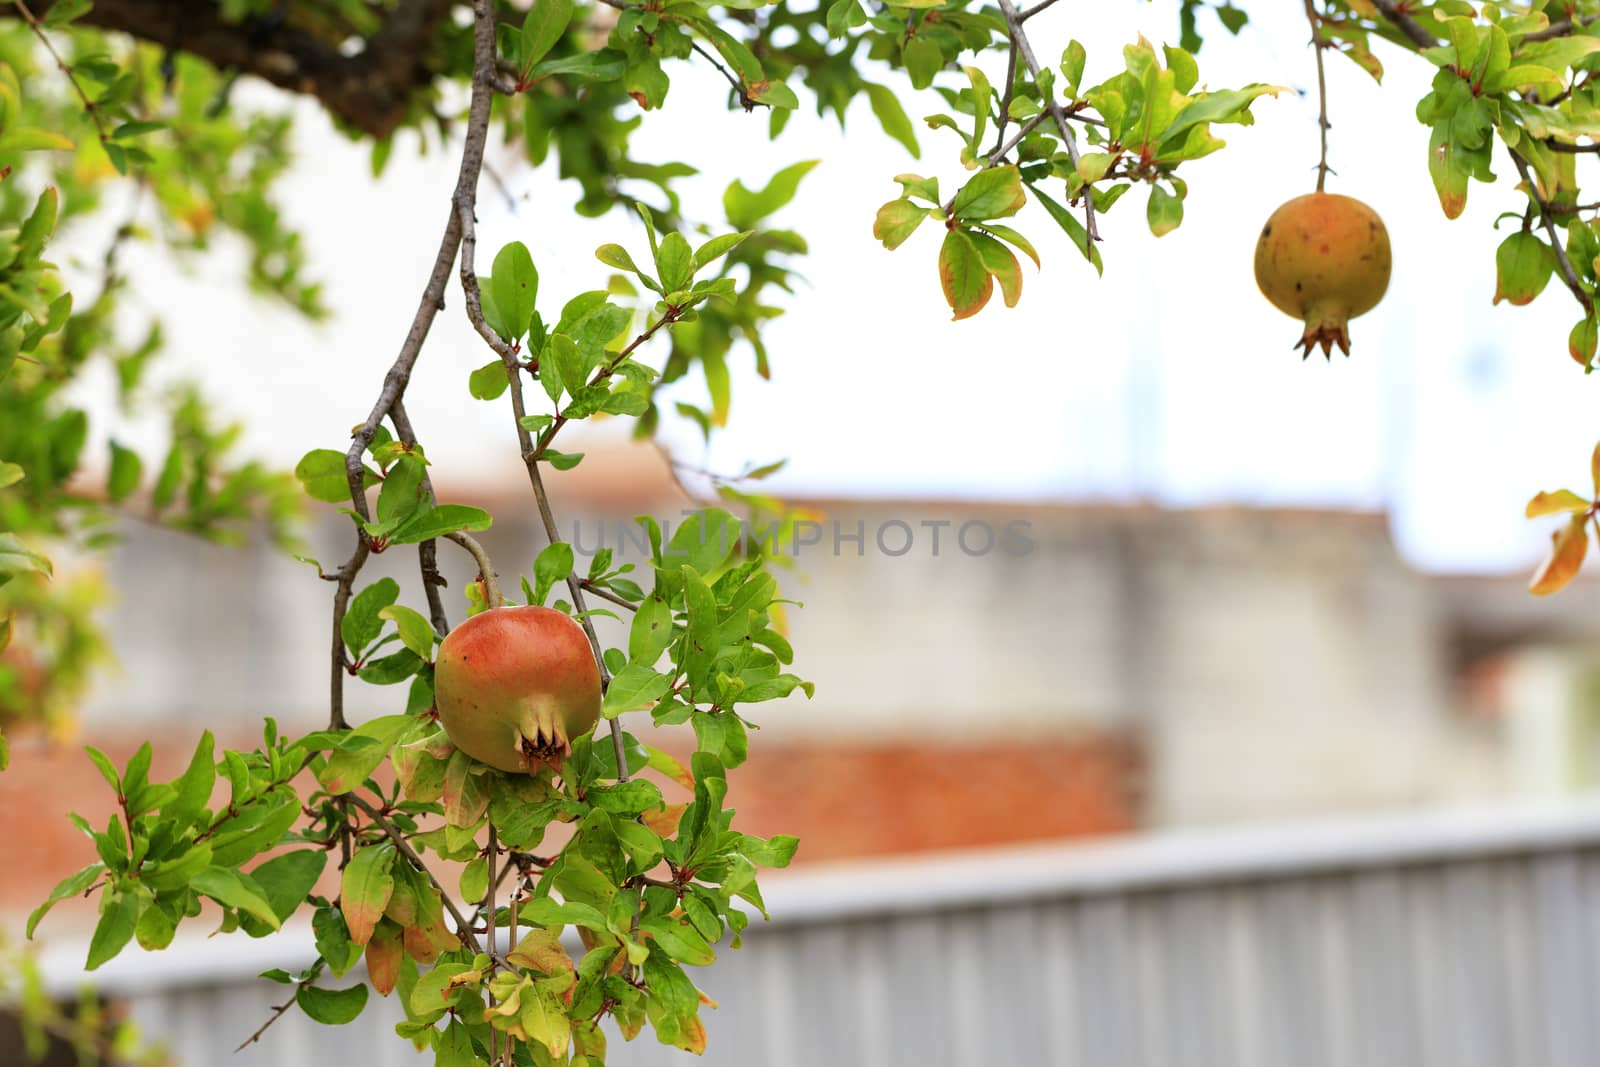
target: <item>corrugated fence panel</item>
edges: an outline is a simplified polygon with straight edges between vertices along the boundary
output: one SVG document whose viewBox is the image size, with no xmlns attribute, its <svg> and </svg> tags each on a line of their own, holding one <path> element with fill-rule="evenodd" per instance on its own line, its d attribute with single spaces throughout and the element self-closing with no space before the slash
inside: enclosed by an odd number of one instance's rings
<svg viewBox="0 0 1600 1067">
<path fill-rule="evenodd" d="M 1402 833 L 1371 847 L 1348 835 L 1288 858 L 1268 847 L 1128 845 L 1077 862 L 1068 851 L 963 858 L 978 867 L 957 888 L 897 896 L 895 885 L 923 885 L 941 866 L 904 865 L 874 882 L 840 874 L 825 890 L 775 884 L 768 901 L 783 921 L 752 927 L 743 948 L 694 976 L 721 1008 L 706 1013 L 711 1047 L 702 1061 L 656 1044 L 648 1032 L 632 1045 L 613 1037 L 610 1060 L 623 1067 L 701 1063 L 709 1067 L 917 1067 L 976 1064 L 1067 1067 L 1593 1067 L 1600 1050 L 1600 817 L 1483 834 L 1421 831 L 1409 851 Z M 267 1017 L 285 988 L 253 979 L 257 961 L 189 983 L 178 973 L 146 981 L 129 999 L 149 1033 L 165 1036 L 185 1067 L 225 1063 L 245 1067 L 319 1064 L 404 1065 L 425 1062 L 391 1034 L 397 1006 L 378 998 L 351 1027 L 319 1027 L 293 1011 L 237 1057 L 231 1050 Z"/>
</svg>

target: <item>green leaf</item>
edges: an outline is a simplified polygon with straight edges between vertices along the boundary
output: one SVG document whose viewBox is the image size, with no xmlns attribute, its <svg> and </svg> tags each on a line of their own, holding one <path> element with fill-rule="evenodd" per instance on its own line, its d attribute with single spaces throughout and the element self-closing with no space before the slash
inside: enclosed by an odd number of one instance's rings
<svg viewBox="0 0 1600 1067">
<path fill-rule="evenodd" d="M 22 467 L 13 463 L 0 461 L 0 488 L 5 488 L 18 483 L 25 478 L 25 473 Z"/>
<path fill-rule="evenodd" d="M 1525 305 L 1537 297 L 1547 285 L 1556 266 L 1555 257 L 1551 247 L 1531 232 L 1520 231 L 1509 236 L 1499 246 L 1496 253 L 1497 282 L 1493 303 L 1505 300 L 1516 306 Z"/>
<path fill-rule="evenodd" d="M 569 75 L 584 79 L 600 81 L 614 81 L 622 77 L 626 70 L 626 62 L 620 53 L 606 49 L 545 60 L 533 68 L 529 75 L 530 80 L 559 75 Z"/>
<path fill-rule="evenodd" d="M 395 603 L 399 595 L 399 585 L 393 578 L 383 578 L 360 591 L 351 601 L 341 622 L 341 635 L 346 646 L 352 655 L 357 657 L 377 639 L 383 628 L 382 610 Z"/>
<path fill-rule="evenodd" d="M 929 88 L 936 74 L 945 66 L 946 61 L 943 51 L 936 43 L 925 36 L 918 35 L 913 37 L 903 45 L 901 60 L 908 74 L 913 87 L 919 90 Z"/>
<path fill-rule="evenodd" d="M 952 215 L 967 222 L 1012 216 L 1026 204 L 1026 196 L 1021 180 L 1020 172 L 1016 166 L 1008 165 L 981 171 L 968 181 L 956 195 L 952 207 Z"/>
<path fill-rule="evenodd" d="M 352 943 L 364 946 L 370 939 L 375 925 L 383 915 L 394 889 L 395 880 L 391 871 L 396 855 L 393 844 L 384 842 L 363 848 L 354 855 L 344 871 L 341 880 L 340 905 Z"/>
<path fill-rule="evenodd" d="M 705 938 L 693 926 L 666 918 L 651 918 L 643 921 L 640 926 L 673 960 L 697 966 L 707 966 L 715 960 L 715 953 Z"/>
<path fill-rule="evenodd" d="M 539 62 L 563 36 L 571 19 L 573 8 L 572 0 L 536 0 L 525 19 L 520 34 L 520 66 L 525 72 Z"/>
<path fill-rule="evenodd" d="M 672 680 L 669 675 L 658 673 L 649 666 L 641 663 L 629 663 L 622 671 L 615 675 L 606 690 L 602 706 L 602 714 L 607 718 L 614 718 L 620 714 L 645 708 L 664 695 L 671 685 Z"/>
<path fill-rule="evenodd" d="M 201 871 L 190 879 L 190 886 L 197 892 L 222 904 L 253 916 L 275 930 L 279 928 L 280 921 L 261 889 L 249 876 L 231 868 L 212 866 Z"/>
<path fill-rule="evenodd" d="M 427 467 L 419 456 L 402 456 L 390 469 L 384 480 L 384 488 L 378 491 L 378 525 L 387 530 L 392 530 L 428 504 L 427 491 L 422 488 L 422 478 L 427 477 Z"/>
<path fill-rule="evenodd" d="M 188 767 L 182 776 L 174 781 L 175 797 L 163 809 L 163 815 L 172 819 L 181 826 L 190 823 L 208 803 L 215 783 L 214 742 L 212 734 L 208 730 L 203 732 Z"/>
<path fill-rule="evenodd" d="M 903 146 L 913 158 L 920 158 L 920 147 L 911 121 L 899 101 L 897 94 L 887 86 L 867 82 L 862 85 L 868 97 L 869 103 L 884 132 Z"/>
<path fill-rule="evenodd" d="M 250 877 L 260 889 L 273 913 L 280 922 L 286 921 L 313 890 L 326 865 L 327 853 L 321 850 L 299 849 L 282 854 L 259 865 L 250 872 Z"/>
<path fill-rule="evenodd" d="M 110 469 L 107 487 L 107 495 L 114 502 L 122 502 L 138 488 L 142 471 L 142 461 L 136 453 L 111 440 L 109 444 L 111 455 Z"/>
<path fill-rule="evenodd" d="M 652 667 L 671 643 L 673 631 L 672 611 L 666 600 L 658 595 L 642 601 L 636 610 L 630 630 L 628 656 L 631 663 Z"/>
<path fill-rule="evenodd" d="M 25 937 L 31 940 L 40 921 L 56 903 L 84 892 L 90 888 L 104 873 L 106 869 L 103 864 L 96 863 L 82 869 L 59 882 L 54 888 L 47 899 L 29 914 L 25 928 Z"/>
<path fill-rule="evenodd" d="M 675 565 L 687 564 L 700 574 L 709 576 L 717 571 L 741 542 L 742 530 L 739 520 L 725 509 L 707 508 L 688 515 L 670 539 L 663 560 Z"/>
<path fill-rule="evenodd" d="M 996 239 L 978 231 L 968 231 L 967 236 L 977 251 L 984 268 L 1000 284 L 1004 301 L 1007 307 L 1015 307 L 1020 298 L 1022 285 L 1022 277 L 1020 265 L 1014 254 Z"/>
<path fill-rule="evenodd" d="M 719 235 L 704 242 L 693 254 L 694 267 L 697 272 L 712 262 L 733 250 L 751 235 L 748 231 Z"/>
<path fill-rule="evenodd" d="M 888 201 L 880 208 L 874 221 L 873 234 L 889 250 L 895 250 L 908 239 L 929 215 L 929 209 L 919 207 L 906 198 Z"/>
<path fill-rule="evenodd" d="M 133 937 L 144 899 L 133 893 L 108 889 L 103 905 L 101 915 L 92 936 L 84 969 L 91 972 L 116 956 Z"/>
<path fill-rule="evenodd" d="M 338 990 L 331 990 L 311 985 L 303 985 L 297 988 L 295 996 L 296 1002 L 307 1016 L 317 1022 L 330 1025 L 341 1025 L 351 1022 L 359 1016 L 367 1003 L 369 992 L 365 983 Z M 550 0 L 541 0 L 541 6 Z"/>
<path fill-rule="evenodd" d="M 317 449 L 307 453 L 296 466 L 294 473 L 310 497 L 321 502 L 334 503 L 348 502 L 351 495 L 345 467 L 346 458 L 344 454 L 330 449 Z M 364 465 L 363 485 L 369 488 L 380 481 L 377 473 Z"/>
<path fill-rule="evenodd" d="M 513 335 L 506 340 L 514 340 L 526 334 L 534 312 L 539 281 L 539 277 L 530 253 L 522 242 L 512 242 L 503 247 L 495 257 L 490 282 L 496 308 Z M 529 22 L 548 6 L 558 6 L 564 2 L 570 15 L 572 0 L 539 0 L 529 16 Z M 563 16 L 562 29 L 566 25 Z"/>
<path fill-rule="evenodd" d="M 1155 236 L 1160 237 L 1176 229 L 1181 223 L 1183 215 L 1183 202 L 1181 198 L 1168 192 L 1159 184 L 1153 184 L 1147 206 L 1147 222 L 1151 231 Z"/>
<path fill-rule="evenodd" d="M 675 231 L 665 235 L 656 252 L 655 263 L 663 289 L 668 292 L 684 289 L 688 286 L 692 278 L 694 266 L 694 256 L 690 245 L 680 232 Z"/>
<path fill-rule="evenodd" d="M 546 449 L 542 460 L 558 470 L 563 471 L 571 470 L 579 464 L 584 457 L 586 453 L 565 453 L 550 449 Z"/>
<path fill-rule="evenodd" d="M 821 160 L 811 160 L 794 164 L 782 169 L 758 192 L 751 192 L 739 180 L 730 184 L 725 192 L 723 202 L 727 220 L 737 230 L 753 230 L 759 222 L 788 204 L 793 198 L 801 181 Z"/>
<path fill-rule="evenodd" d="M 61 134 L 46 129 L 29 127 L 13 127 L 0 134 L 0 152 L 35 151 L 47 150 L 54 151 L 71 151 L 75 146 L 73 141 Z"/>
<path fill-rule="evenodd" d="M 692 684 L 698 686 L 704 684 L 706 674 L 720 650 L 717 605 L 715 595 L 692 567 L 684 566 L 682 571 L 687 620 L 687 633 L 682 651 L 682 665 Z"/>
<path fill-rule="evenodd" d="M 50 576 L 53 572 L 50 562 L 47 558 L 29 549 L 16 535 L 9 533 L 0 533 L 0 575 L 30 572 Z"/>
<path fill-rule="evenodd" d="M 552 587 L 557 583 L 565 580 L 573 572 L 574 556 L 571 545 L 564 542 L 554 542 L 541 551 L 535 562 L 534 569 L 535 580 L 534 603 L 542 605 Z"/>
<path fill-rule="evenodd" d="M 85 752 L 112 790 L 120 797 L 123 793 L 121 776 L 115 766 L 105 754 L 93 746 L 85 746 Z"/>
<path fill-rule="evenodd" d="M 410 544 L 435 539 L 454 532 L 475 532 L 488 529 L 492 522 L 491 516 L 483 509 L 466 505 L 446 504 L 422 511 L 405 522 L 387 537 L 390 544 Z"/>
<path fill-rule="evenodd" d="M 992 293 L 993 281 L 975 245 L 965 231 L 957 229 L 948 232 L 942 245 L 938 262 L 941 285 L 954 319 L 958 320 L 973 316 L 986 305 Z"/>
<path fill-rule="evenodd" d="M 1012 228 L 995 223 L 983 223 L 982 229 L 1019 249 L 1030 258 L 1036 267 L 1040 266 L 1039 256 L 1029 241 L 1021 234 Z"/>
<path fill-rule="evenodd" d="M 1042 192 L 1035 186 L 1029 186 L 1029 190 L 1052 218 L 1069 236 L 1082 254 L 1092 263 L 1098 274 L 1103 274 L 1103 262 L 1098 248 L 1089 240 L 1085 226 L 1071 211 Z"/>
<path fill-rule="evenodd" d="M 1151 143 L 1166 148 L 1179 136 L 1187 133 L 1192 127 L 1205 123 L 1215 122 L 1250 121 L 1248 109 L 1253 101 L 1263 95 L 1275 96 L 1280 92 L 1286 91 L 1284 87 L 1257 83 L 1239 89 L 1197 94 L 1178 113 L 1171 122 Z"/>
<path fill-rule="evenodd" d="M 419 724 L 417 719 L 402 714 L 378 717 L 347 733 L 317 773 L 318 782 L 330 793 L 341 794 L 350 792 L 360 787 L 387 755 L 391 747 L 408 731 Z"/>
<path fill-rule="evenodd" d="M 391 604 L 381 609 L 378 614 L 381 619 L 392 621 L 396 624 L 403 645 L 424 662 L 431 660 L 435 633 L 432 624 L 423 616 L 413 609 L 397 604 Z"/>
<path fill-rule="evenodd" d="M 1060 66 L 1064 81 L 1064 89 L 1069 97 L 1076 96 L 1078 86 L 1081 80 L 1086 61 L 1086 53 L 1084 47 L 1074 38 L 1069 43 L 1063 53 Z"/>
<path fill-rule="evenodd" d="M 487 401 L 494 401 L 507 390 L 509 384 L 504 364 L 500 360 L 495 360 L 473 371 L 469 376 L 469 392 L 474 398 Z"/>
</svg>

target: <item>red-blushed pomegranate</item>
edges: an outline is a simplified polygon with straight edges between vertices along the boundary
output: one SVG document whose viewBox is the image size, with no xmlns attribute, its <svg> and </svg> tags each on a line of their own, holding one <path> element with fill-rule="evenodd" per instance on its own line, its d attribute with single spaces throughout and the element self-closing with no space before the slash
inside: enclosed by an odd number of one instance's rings
<svg viewBox="0 0 1600 1067">
<path fill-rule="evenodd" d="M 443 727 L 452 742 L 476 760 L 503 771 L 533 773 L 545 767 L 558 769 L 573 739 L 594 728 L 601 706 L 600 676 L 587 639 L 579 624 L 563 612 L 539 606 L 493 608 L 471 617 L 449 633 L 440 644 L 435 665 L 435 701 Z"/>
<path fill-rule="evenodd" d="M 1348 320 L 1376 307 L 1386 291 L 1391 271 L 1391 251 L 1386 229 L 1376 212 L 1359 200 L 1336 194 L 1316 192 L 1288 200 L 1273 213 L 1262 230 L 1255 252 L 1254 272 L 1261 291 L 1275 307 L 1304 321 L 1305 329 L 1299 344 L 1305 358 L 1317 344 L 1330 360 L 1333 344 L 1349 355 Z"/>
</svg>

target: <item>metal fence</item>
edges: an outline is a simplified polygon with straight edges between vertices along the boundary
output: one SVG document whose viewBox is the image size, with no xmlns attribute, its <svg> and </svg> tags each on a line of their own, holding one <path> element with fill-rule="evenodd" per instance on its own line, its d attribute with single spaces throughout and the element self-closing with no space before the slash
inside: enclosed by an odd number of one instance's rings
<svg viewBox="0 0 1600 1067">
<path fill-rule="evenodd" d="M 1600 806 L 1554 810 L 1420 817 L 1295 828 L 1149 837 L 1103 845 L 996 850 L 772 877 L 767 897 L 775 921 L 753 927 L 741 948 L 695 976 L 721 1008 L 709 1013 L 706 1064 L 775 1067 L 972 1064 L 1083 1067 L 1589 1067 L 1600 1062 Z M 150 1034 L 164 1038 L 185 1065 L 417 1064 L 426 1062 L 389 1031 L 399 1012 L 378 997 L 355 1025 L 322 1028 L 292 1011 L 256 1045 L 235 1057 L 231 1050 L 265 1018 L 284 989 L 252 977 L 267 966 L 301 966 L 312 952 L 308 935 L 292 932 L 261 943 L 235 937 L 114 963 L 101 983 L 126 997 Z M 655 1043 L 648 1030 L 630 1045 L 613 1037 L 610 1061 L 623 1067 L 693 1061 Z M 82 949 L 47 959 L 47 972 L 68 984 Z"/>
</svg>

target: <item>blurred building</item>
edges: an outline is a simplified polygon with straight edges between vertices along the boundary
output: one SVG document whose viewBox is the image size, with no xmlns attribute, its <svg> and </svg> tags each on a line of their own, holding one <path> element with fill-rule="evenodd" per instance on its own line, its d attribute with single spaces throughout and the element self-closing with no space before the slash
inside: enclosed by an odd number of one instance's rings
<svg viewBox="0 0 1600 1067">
<path fill-rule="evenodd" d="M 751 833 L 797 833 L 803 841 L 797 863 L 1193 826 L 1389 811 L 1587 788 L 1600 767 L 1593 643 L 1600 634 L 1600 590 L 1583 583 L 1550 600 L 1529 598 L 1520 580 L 1423 576 L 1397 558 L 1380 514 L 1277 509 L 798 500 L 815 522 L 781 545 L 785 595 L 805 605 L 786 612 L 798 673 L 816 682 L 817 695 L 757 707 L 751 761 L 733 774 L 740 824 Z M 181 771 L 202 728 L 247 746 L 268 714 L 289 729 L 312 729 L 325 719 L 331 588 L 309 567 L 262 544 L 235 550 L 136 525 L 108 563 L 118 594 L 110 619 L 120 661 L 84 710 L 82 735 L 122 762 L 146 736 L 156 741 L 155 777 Z M 74 810 L 103 822 L 113 801 L 79 748 L 17 738 L 13 768 L 0 777 L 0 827 L 25 836 L 33 863 L 0 881 L 0 913 L 23 911 L 87 858 L 87 844 L 64 818 L 20 819 L 21 812 Z M 585 552 L 609 544 L 622 558 L 641 559 L 640 538 L 623 533 L 640 512 L 676 517 L 693 504 L 653 450 L 594 450 L 578 475 L 551 479 L 562 531 Z M 482 537 L 511 590 L 545 542 L 528 498 L 507 489 L 487 501 L 497 523 Z M 309 529 L 310 554 L 332 570 L 351 550 L 348 522 L 330 510 Z M 372 559 L 362 581 L 393 575 L 420 608 L 415 552 L 397 548 Z M 404 693 L 348 682 L 351 719 L 393 712 Z M 452 616 L 459 619 L 471 560 L 442 544 Z M 680 731 L 656 731 L 642 714 L 629 725 L 653 744 L 687 753 L 693 740 Z"/>
</svg>

